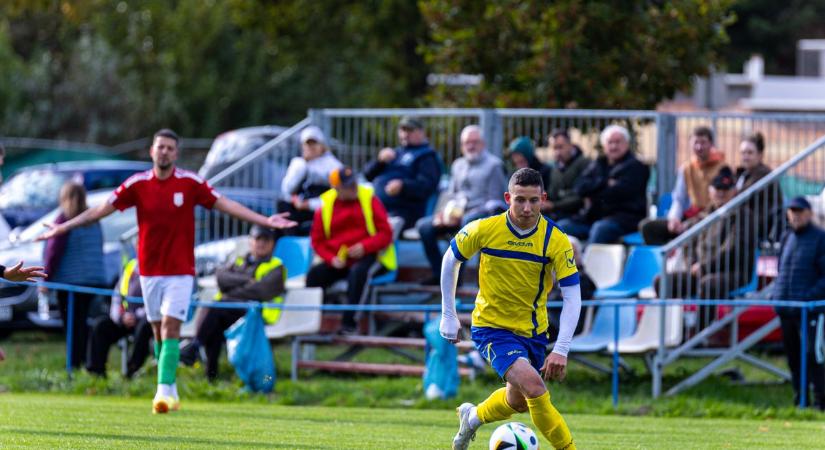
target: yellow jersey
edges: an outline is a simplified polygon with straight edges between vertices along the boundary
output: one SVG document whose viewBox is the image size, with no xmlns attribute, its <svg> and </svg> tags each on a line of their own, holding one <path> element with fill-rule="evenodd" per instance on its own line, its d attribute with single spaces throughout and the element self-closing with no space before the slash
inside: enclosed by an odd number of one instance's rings
<svg viewBox="0 0 825 450">
<path fill-rule="evenodd" d="M 473 221 L 460 230 L 449 245 L 458 261 L 465 262 L 481 251 L 479 270 L 479 290 L 472 315 L 472 326 L 500 328 L 525 337 L 533 337 L 545 332 L 548 326 L 546 302 L 553 285 L 553 275 L 562 287 L 579 284 L 579 277 L 572 246 L 567 236 L 548 218 L 540 216 L 537 227 L 522 236 L 510 222 L 508 211 L 501 214 Z"/>
</svg>

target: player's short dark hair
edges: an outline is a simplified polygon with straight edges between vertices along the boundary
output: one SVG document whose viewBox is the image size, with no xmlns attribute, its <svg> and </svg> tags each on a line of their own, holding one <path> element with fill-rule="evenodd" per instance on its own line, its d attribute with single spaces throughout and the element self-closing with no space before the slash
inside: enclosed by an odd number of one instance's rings
<svg viewBox="0 0 825 450">
<path fill-rule="evenodd" d="M 701 136 L 706 137 L 712 144 L 714 141 L 714 134 L 710 127 L 704 126 L 697 126 L 693 129 L 692 136 Z"/>
<path fill-rule="evenodd" d="M 179 144 L 179 136 L 172 129 L 165 128 L 156 132 L 153 137 L 153 140 L 159 137 L 163 137 L 175 140 L 175 144 Z"/>
<path fill-rule="evenodd" d="M 516 171 L 511 177 L 508 184 L 508 189 L 511 190 L 516 185 L 525 187 L 530 186 L 539 186 L 543 192 L 544 191 L 544 187 L 541 174 L 537 170 L 530 168 L 523 168 Z"/>
</svg>

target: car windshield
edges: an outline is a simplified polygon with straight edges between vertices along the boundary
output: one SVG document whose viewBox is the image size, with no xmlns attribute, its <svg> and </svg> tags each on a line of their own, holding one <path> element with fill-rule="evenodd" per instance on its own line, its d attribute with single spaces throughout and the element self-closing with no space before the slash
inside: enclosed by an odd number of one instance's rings
<svg viewBox="0 0 825 450">
<path fill-rule="evenodd" d="M 136 226 L 136 217 L 135 208 L 131 208 L 121 212 L 116 212 L 104 218 L 100 222 L 103 228 L 104 240 L 105 243 L 116 242 L 123 233 Z M 54 223 L 60 211 L 58 207 L 36 221 L 22 232 L 19 237 L 19 241 L 26 242 L 31 241 L 43 233 L 46 230 L 45 223 Z M 88 198 L 89 207 L 93 207 L 99 205 L 109 197 L 110 192 L 92 194 Z"/>
<path fill-rule="evenodd" d="M 61 187 L 69 177 L 70 173 L 48 170 L 30 170 L 16 174 L 0 187 L 0 209 L 25 207 L 30 208 L 44 208 L 53 207 L 57 202 Z"/>
<path fill-rule="evenodd" d="M 247 154 L 250 153 L 268 141 L 268 137 L 260 135 L 243 135 L 231 132 L 219 137 L 214 141 L 207 155 L 205 162 L 206 165 L 213 166 L 224 164 L 236 161 L 240 159 Z"/>
</svg>

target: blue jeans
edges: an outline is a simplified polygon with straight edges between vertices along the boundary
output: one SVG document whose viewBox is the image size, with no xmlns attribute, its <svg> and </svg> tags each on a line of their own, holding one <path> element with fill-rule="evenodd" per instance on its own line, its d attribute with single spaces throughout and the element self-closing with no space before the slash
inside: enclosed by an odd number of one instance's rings
<svg viewBox="0 0 825 450">
<path fill-rule="evenodd" d="M 577 219 L 568 218 L 560 221 L 557 224 L 560 229 L 567 234 L 574 236 L 582 240 L 586 240 L 590 243 L 613 243 L 618 242 L 623 235 L 626 234 L 625 230 L 616 222 L 610 219 L 600 219 L 591 224 L 585 222 Z"/>
</svg>

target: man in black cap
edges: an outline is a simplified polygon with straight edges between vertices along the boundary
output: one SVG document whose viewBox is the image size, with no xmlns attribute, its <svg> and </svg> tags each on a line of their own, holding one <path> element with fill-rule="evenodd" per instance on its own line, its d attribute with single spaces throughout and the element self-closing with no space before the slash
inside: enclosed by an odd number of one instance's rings
<svg viewBox="0 0 825 450">
<path fill-rule="evenodd" d="M 268 228 L 255 225 L 250 228 L 249 252 L 245 257 L 240 257 L 217 270 L 216 279 L 219 289 L 215 301 L 232 302 L 256 300 L 262 302 L 273 302 L 282 305 L 285 289 L 286 269 L 281 260 L 273 255 L 276 239 L 276 232 Z M 245 309 L 209 308 L 197 330 L 197 342 L 205 348 L 205 369 L 207 377 L 211 382 L 218 376 L 218 361 L 223 343 L 225 342 L 224 331 L 246 314 Z M 265 308 L 261 311 L 266 324 L 274 324 L 280 317 L 281 309 Z"/>
<path fill-rule="evenodd" d="M 777 278 L 774 284 L 773 298 L 780 301 L 814 301 L 825 300 L 825 231 L 812 223 L 812 211 L 810 203 L 803 197 L 795 197 L 789 203 L 787 209 L 787 217 L 789 228 L 782 237 Z M 780 318 L 784 345 L 789 366 L 791 371 L 794 393 L 794 403 L 798 405 L 802 395 L 805 395 L 806 405 L 810 405 L 807 385 L 800 389 L 800 355 L 801 331 L 803 326 L 807 326 L 807 383 L 813 384 L 814 406 L 819 409 L 825 411 L 825 364 L 816 360 L 814 346 L 816 339 L 817 321 L 822 319 L 824 308 L 818 308 L 809 311 L 807 323 L 801 323 L 801 312 L 799 308 L 777 307 L 776 310 Z"/>
<path fill-rule="evenodd" d="M 691 264 L 688 271 L 683 271 L 667 274 L 669 290 L 666 298 L 691 298 L 722 299 L 730 297 L 730 292 L 748 283 L 753 272 L 756 241 L 750 230 L 751 217 L 749 208 L 744 207 L 711 225 L 694 242 L 693 247 L 685 250 L 685 256 Z M 730 201 L 736 194 L 734 173 L 730 168 L 725 165 L 712 180 L 708 189 L 711 204 L 704 210 L 686 222 L 686 228 L 697 223 Z M 659 293 L 661 276 L 657 276 L 654 285 Z M 705 308 L 710 318 L 714 308 Z"/>
<path fill-rule="evenodd" d="M 422 123 L 416 118 L 404 116 L 399 123 L 398 136 L 400 145 L 394 149 L 386 147 L 380 151 L 376 160 L 367 165 L 364 171 L 365 178 L 373 183 L 376 194 L 387 209 L 389 215 L 404 219 L 404 229 L 414 226 L 417 220 L 424 216 L 428 199 L 437 192 L 443 165 L 440 158 L 429 143 Z"/>
</svg>

